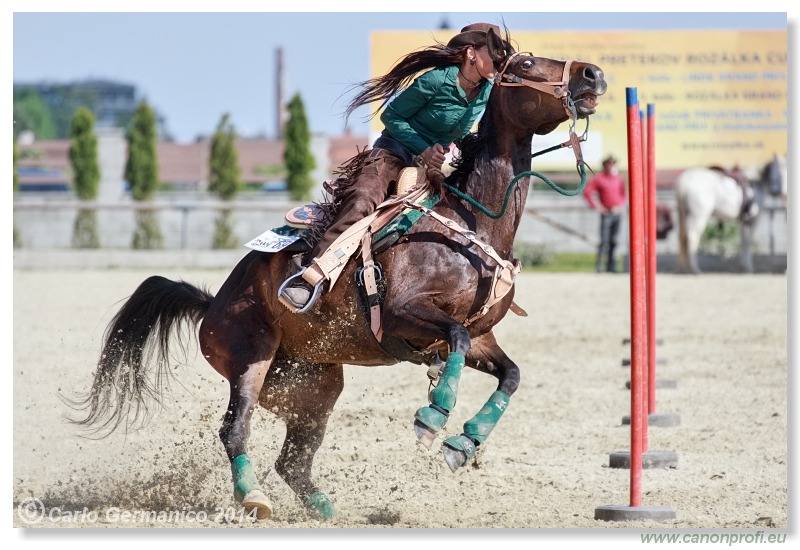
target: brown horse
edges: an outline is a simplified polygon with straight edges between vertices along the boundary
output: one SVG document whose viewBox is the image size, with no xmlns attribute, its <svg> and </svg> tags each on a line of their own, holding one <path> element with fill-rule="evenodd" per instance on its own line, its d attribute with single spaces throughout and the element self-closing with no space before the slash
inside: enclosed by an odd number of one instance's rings
<svg viewBox="0 0 800 550">
<path fill-rule="evenodd" d="M 467 366 L 492 375 L 500 382 L 482 410 L 464 425 L 464 434 L 446 439 L 442 449 L 452 470 L 468 462 L 499 419 L 519 384 L 519 367 L 502 351 L 491 331 L 512 306 L 513 290 L 467 328 L 463 322 L 484 305 L 497 265 L 461 234 L 452 231 L 425 215 L 394 245 L 376 255 L 385 273 L 386 291 L 382 317 L 384 338 L 381 343 L 373 336 L 354 282 L 355 262 L 351 262 L 336 285 L 322 296 L 308 316 L 289 313 L 278 301 L 278 288 L 290 272 L 290 252 L 251 252 L 237 264 L 215 296 L 188 283 L 152 276 L 137 288 L 110 323 L 90 394 L 84 402 L 89 415 L 79 422 L 97 429 L 113 429 L 147 416 L 148 398 L 160 396 L 171 336 L 184 325 L 199 326 L 200 350 L 213 368 L 230 382 L 230 400 L 219 434 L 231 464 L 235 498 L 260 518 L 271 516 L 271 505 L 258 483 L 246 450 L 252 413 L 259 403 L 286 422 L 286 437 L 274 468 L 307 507 L 326 518 L 334 512 L 331 500 L 311 481 L 312 462 L 325 434 L 327 421 L 344 385 L 342 363 L 365 366 L 388 365 L 404 359 L 427 364 L 447 358 L 436 387 L 430 393 L 430 404 L 417 412 L 415 424 L 419 438 L 429 446 L 455 404 L 461 368 Z M 602 70 L 591 63 L 555 61 L 526 53 L 512 53 L 499 75 L 477 133 L 469 136 L 460 166 L 445 182 L 494 212 L 500 209 L 513 176 L 530 169 L 533 135 L 549 133 L 570 117 L 585 118 L 594 113 L 597 100 L 607 89 Z M 526 201 L 530 178 L 524 176 L 513 186 L 507 213 L 496 221 L 454 194 L 447 193 L 432 210 L 466 227 L 504 259 L 513 260 L 512 247 Z M 154 377 L 145 372 L 150 359 L 158 366 Z M 438 351 L 427 348 L 437 340 L 447 344 Z"/>
</svg>

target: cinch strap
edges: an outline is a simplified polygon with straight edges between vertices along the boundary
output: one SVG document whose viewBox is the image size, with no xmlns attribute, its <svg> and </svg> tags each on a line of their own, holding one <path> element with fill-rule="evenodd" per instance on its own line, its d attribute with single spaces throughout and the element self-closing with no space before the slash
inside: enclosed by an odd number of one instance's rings
<svg viewBox="0 0 800 550">
<path fill-rule="evenodd" d="M 372 235 L 371 231 L 366 231 L 361 239 L 362 255 L 362 267 L 360 272 L 363 278 L 364 287 L 366 291 L 370 315 L 370 323 L 371 329 L 379 343 L 382 339 L 381 312 L 377 283 L 375 274 L 378 267 L 373 260 L 371 247 Z"/>
</svg>

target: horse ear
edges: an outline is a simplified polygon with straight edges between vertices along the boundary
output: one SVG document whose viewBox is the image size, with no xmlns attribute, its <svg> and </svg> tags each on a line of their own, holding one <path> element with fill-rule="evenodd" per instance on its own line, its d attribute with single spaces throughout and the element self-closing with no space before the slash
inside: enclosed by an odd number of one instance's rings
<svg viewBox="0 0 800 550">
<path fill-rule="evenodd" d="M 487 33 L 487 42 L 488 52 L 492 60 L 495 67 L 499 70 L 509 54 L 506 47 L 506 42 L 491 29 L 489 29 Z"/>
</svg>

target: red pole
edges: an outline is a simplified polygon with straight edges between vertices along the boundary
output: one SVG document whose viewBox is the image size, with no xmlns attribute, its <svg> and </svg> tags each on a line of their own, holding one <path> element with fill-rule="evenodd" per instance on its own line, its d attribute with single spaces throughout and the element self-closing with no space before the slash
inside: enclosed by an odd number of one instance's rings
<svg viewBox="0 0 800 550">
<path fill-rule="evenodd" d="M 656 194 L 655 133 L 655 104 L 647 104 L 648 147 L 647 152 L 647 168 L 648 176 L 647 180 L 648 194 L 647 212 L 648 216 L 647 226 L 648 230 L 647 287 L 647 309 L 649 385 L 648 390 L 648 412 L 653 414 L 656 410 L 656 319 L 655 315 L 656 303 L 657 247 L 656 227 L 657 223 Z"/>
<path fill-rule="evenodd" d="M 644 341 L 644 310 L 646 306 L 644 262 L 644 229 L 643 220 L 641 143 L 637 89 L 628 87 L 626 91 L 628 147 L 628 166 L 630 197 L 629 217 L 630 235 L 629 251 L 630 257 L 631 329 L 631 402 L 630 507 L 641 507 L 642 481 L 642 428 L 643 392 L 642 379 L 645 356 Z"/>
<path fill-rule="evenodd" d="M 649 304 L 648 298 L 650 290 L 650 281 L 646 271 L 649 246 L 648 235 L 648 219 L 645 208 L 648 203 L 649 195 L 648 174 L 649 176 L 647 157 L 649 151 L 647 146 L 648 138 L 643 110 L 639 110 L 639 121 L 641 137 L 641 145 L 640 154 L 642 173 L 642 215 L 645 267 L 645 280 L 644 287 L 645 309 Z M 643 314 L 645 326 L 643 340 L 644 338 L 645 361 L 642 368 L 642 385 L 643 391 L 642 398 L 643 402 L 642 409 L 642 450 L 646 453 L 649 447 L 649 412 L 648 389 L 650 385 L 647 353 L 650 347 L 649 332 L 647 327 L 648 317 L 647 308 Z"/>
</svg>

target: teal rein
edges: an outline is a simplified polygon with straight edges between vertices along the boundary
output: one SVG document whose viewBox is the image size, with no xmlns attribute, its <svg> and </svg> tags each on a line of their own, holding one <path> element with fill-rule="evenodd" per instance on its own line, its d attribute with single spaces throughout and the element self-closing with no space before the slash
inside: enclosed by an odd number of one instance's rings
<svg viewBox="0 0 800 550">
<path fill-rule="evenodd" d="M 533 176 L 539 178 L 553 189 L 559 193 L 566 196 L 575 196 L 583 192 L 586 184 L 587 177 L 585 167 L 585 162 L 578 162 L 578 171 L 581 177 L 580 185 L 575 190 L 568 190 L 561 187 L 557 184 L 553 182 L 544 175 L 535 171 L 524 171 L 516 175 L 509 183 L 501 210 L 497 213 L 493 213 L 486 208 L 474 199 L 449 184 L 443 184 L 447 189 L 457 196 L 475 207 L 492 219 L 499 219 L 504 215 L 507 207 L 511 192 L 518 180 L 524 177 Z"/>
</svg>

